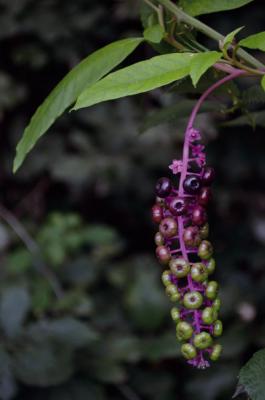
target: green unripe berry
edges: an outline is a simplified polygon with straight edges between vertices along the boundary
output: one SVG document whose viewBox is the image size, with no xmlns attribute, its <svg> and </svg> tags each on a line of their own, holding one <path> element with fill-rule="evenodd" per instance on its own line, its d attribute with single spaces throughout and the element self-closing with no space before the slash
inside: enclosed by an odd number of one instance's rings
<svg viewBox="0 0 265 400">
<path fill-rule="evenodd" d="M 172 284 L 171 279 L 171 272 L 169 270 L 165 270 L 162 274 L 161 278 L 163 283 L 166 287 Z"/>
<path fill-rule="evenodd" d="M 206 332 L 202 332 L 196 335 L 195 334 L 194 340 L 194 344 L 198 349 L 202 350 L 207 348 L 211 346 L 212 342 L 212 338 L 210 334 Z"/>
<path fill-rule="evenodd" d="M 201 294 L 200 293 L 196 291 L 192 291 L 185 294 L 183 301 L 184 306 L 188 309 L 197 309 L 201 306 L 203 302 L 203 298 Z"/>
<path fill-rule="evenodd" d="M 220 310 L 221 305 L 221 301 L 219 297 L 218 297 L 213 301 L 212 306 L 217 312 Z"/>
<path fill-rule="evenodd" d="M 164 243 L 164 238 L 160 232 L 157 232 L 155 235 L 155 244 L 158 246 L 162 246 Z"/>
<path fill-rule="evenodd" d="M 218 289 L 218 283 L 215 281 L 210 281 L 207 286 L 205 293 L 206 297 L 209 299 L 214 300 L 216 298 Z"/>
<path fill-rule="evenodd" d="M 176 333 L 178 340 L 187 340 L 191 338 L 193 333 L 193 329 L 191 325 L 188 323 L 184 321 L 182 321 L 178 323 L 176 329 Z"/>
<path fill-rule="evenodd" d="M 200 235 L 202 239 L 207 239 L 209 235 L 209 224 L 207 223 L 201 227 L 200 230 Z"/>
<path fill-rule="evenodd" d="M 179 300 L 181 297 L 180 292 L 179 294 L 178 290 L 176 286 L 172 284 L 171 284 L 167 286 L 166 287 L 166 293 L 170 298 L 170 300 L 174 302 Z"/>
<path fill-rule="evenodd" d="M 205 240 L 203 240 L 199 246 L 198 251 L 198 255 L 201 259 L 206 260 L 210 259 L 213 253 L 213 249 L 212 245 L 209 241 Z"/>
<path fill-rule="evenodd" d="M 197 352 L 194 346 L 188 343 L 186 343 L 181 346 L 181 352 L 184 357 L 188 360 L 190 360 L 196 357 L 197 356 Z"/>
<path fill-rule="evenodd" d="M 191 270 L 191 276 L 194 281 L 198 282 L 202 282 L 206 280 L 208 276 L 206 267 L 205 266 L 203 263 L 198 262 L 193 264 Z"/>
<path fill-rule="evenodd" d="M 206 268 L 209 275 L 213 273 L 215 270 L 216 263 L 214 258 L 210 258 L 208 262 L 206 264 Z"/>
<path fill-rule="evenodd" d="M 213 361 L 217 361 L 219 358 L 221 354 L 222 350 L 222 346 L 219 344 L 215 344 L 212 349 L 212 351 L 210 355 L 210 359 Z"/>
<path fill-rule="evenodd" d="M 188 262 L 182 258 L 179 258 L 175 259 L 171 259 L 169 266 L 172 272 L 176 277 L 181 278 L 186 277 L 188 274 L 190 270 L 190 266 Z"/>
<path fill-rule="evenodd" d="M 223 332 L 223 325 L 221 320 L 217 320 L 214 325 L 213 335 L 216 337 L 221 336 Z"/>
<path fill-rule="evenodd" d="M 217 318 L 217 313 L 215 309 L 211 307 L 207 307 L 203 310 L 202 315 L 202 319 L 205 324 L 212 324 Z"/>
<path fill-rule="evenodd" d="M 177 323 L 178 321 L 179 323 L 180 317 L 180 310 L 179 312 L 178 308 L 174 307 L 171 310 L 171 316 L 173 321 Z"/>
</svg>

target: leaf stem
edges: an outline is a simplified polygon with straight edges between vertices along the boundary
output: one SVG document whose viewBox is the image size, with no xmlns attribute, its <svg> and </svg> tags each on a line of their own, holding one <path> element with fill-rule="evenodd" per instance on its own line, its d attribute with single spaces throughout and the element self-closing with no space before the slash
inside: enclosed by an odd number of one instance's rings
<svg viewBox="0 0 265 400">
<path fill-rule="evenodd" d="M 224 40 L 224 36 L 217 31 L 195 18 L 187 14 L 177 6 L 169 0 L 157 0 L 157 2 L 165 7 L 175 15 L 178 19 L 178 21 L 181 21 L 193 27 L 207 36 L 213 39 L 218 42 Z M 237 54 L 246 62 L 250 65 L 256 68 L 264 68 L 265 66 L 261 62 L 241 48 L 239 48 Z M 143 0 L 147 2 L 149 0 Z"/>
</svg>

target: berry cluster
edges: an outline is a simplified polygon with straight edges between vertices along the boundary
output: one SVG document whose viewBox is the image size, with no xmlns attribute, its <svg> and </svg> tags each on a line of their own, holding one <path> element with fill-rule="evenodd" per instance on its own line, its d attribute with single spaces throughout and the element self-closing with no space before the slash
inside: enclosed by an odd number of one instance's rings
<svg viewBox="0 0 265 400">
<path fill-rule="evenodd" d="M 175 176 L 175 186 L 170 179 L 164 177 L 159 179 L 156 186 L 156 203 L 152 209 L 152 220 L 159 225 L 159 231 L 155 236 L 155 242 L 157 246 L 156 253 L 158 259 L 166 268 L 162 275 L 162 279 L 167 294 L 172 301 L 178 304 L 171 309 L 172 320 L 176 323 L 176 338 L 182 342 L 181 351 L 190 364 L 198 368 L 205 368 L 209 366 L 209 360 L 216 361 L 219 357 L 222 349 L 221 344 L 213 344 L 213 338 L 218 337 L 222 334 L 222 323 L 218 318 L 218 312 L 220 308 L 220 300 L 217 296 L 218 290 L 218 283 L 210 278 L 215 269 L 215 261 L 213 257 L 213 247 L 208 239 L 209 229 L 206 207 L 211 197 L 211 191 L 210 186 L 214 179 L 214 169 L 205 165 L 205 149 L 199 142 L 201 138 L 199 131 L 190 126 L 186 134 L 182 161 L 174 160 L 169 167 Z"/>
</svg>

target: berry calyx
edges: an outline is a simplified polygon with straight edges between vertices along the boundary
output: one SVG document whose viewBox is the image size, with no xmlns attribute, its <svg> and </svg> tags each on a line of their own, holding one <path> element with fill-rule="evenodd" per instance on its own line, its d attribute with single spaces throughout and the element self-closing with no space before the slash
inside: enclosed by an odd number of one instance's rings
<svg viewBox="0 0 265 400">
<path fill-rule="evenodd" d="M 176 277 L 181 278 L 186 277 L 188 274 L 190 270 L 190 266 L 188 262 L 183 258 L 179 258 L 175 259 L 171 259 L 169 266 L 172 272 Z"/>
<path fill-rule="evenodd" d="M 195 336 L 193 342 L 196 348 L 200 349 L 201 350 L 205 349 L 211 346 L 212 342 L 212 338 L 210 334 L 207 332 L 202 332 L 196 335 Z"/>
<path fill-rule="evenodd" d="M 178 230 L 177 222 L 172 218 L 171 217 L 167 217 L 162 220 L 159 226 L 159 230 L 163 237 L 168 238 L 172 237 L 176 235 Z"/>
<path fill-rule="evenodd" d="M 188 309 L 196 309 L 200 308 L 203 302 L 203 298 L 201 294 L 197 291 L 193 291 L 189 292 L 184 295 L 183 302 L 184 306 Z"/>
<path fill-rule="evenodd" d="M 183 215 L 186 211 L 187 210 L 187 206 L 185 200 L 177 197 L 172 199 L 169 204 L 169 209 L 172 213 L 174 215 L 179 216 Z"/>
<path fill-rule="evenodd" d="M 183 340 L 187 340 L 191 338 L 193 333 L 193 329 L 191 325 L 191 324 L 188 323 L 184 321 L 182 321 L 178 323 L 176 328 L 176 332 L 178 340 L 182 341 Z"/>
<path fill-rule="evenodd" d="M 188 343 L 186 343 L 181 346 L 181 352 L 185 359 L 189 360 L 193 359 L 197 356 L 197 352 L 194 346 Z"/>
<path fill-rule="evenodd" d="M 162 177 L 157 181 L 156 188 L 156 193 L 158 197 L 163 198 L 167 197 L 171 192 L 172 187 L 170 179 L 166 178 L 167 177 Z"/>
<path fill-rule="evenodd" d="M 192 194 L 196 194 L 200 191 L 201 185 L 201 181 L 199 177 L 195 175 L 188 175 L 185 179 L 183 183 L 183 187 L 185 192 L 192 195 Z"/>
</svg>

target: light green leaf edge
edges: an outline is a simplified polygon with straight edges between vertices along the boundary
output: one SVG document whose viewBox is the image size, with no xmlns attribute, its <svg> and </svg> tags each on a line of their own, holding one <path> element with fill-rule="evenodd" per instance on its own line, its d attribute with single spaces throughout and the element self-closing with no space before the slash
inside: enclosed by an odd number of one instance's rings
<svg viewBox="0 0 265 400">
<path fill-rule="evenodd" d="M 143 37 L 144 35 L 145 40 L 154 43 L 160 43 L 163 38 L 164 34 L 164 32 L 162 28 L 159 24 L 156 24 L 145 29 L 144 32 Z"/>
<path fill-rule="evenodd" d="M 180 5 L 184 11 L 193 16 L 195 16 L 222 11 L 226 11 L 242 7 L 243 6 L 255 0 L 195 0 L 197 1 L 191 0 L 181 0 Z"/>
<path fill-rule="evenodd" d="M 234 39 L 238 32 L 239 33 L 243 28 L 244 30 L 244 26 L 240 27 L 234 30 L 225 36 L 225 37 L 222 44 L 223 44 L 223 47 L 226 48 L 232 43 Z"/>
<path fill-rule="evenodd" d="M 211 52 L 200 53 L 195 55 L 192 59 L 190 66 L 190 75 L 194 86 L 195 88 L 197 84 L 202 75 L 212 66 L 218 61 L 221 59 L 223 53 L 215 51 L 211 51 Z"/>
<path fill-rule="evenodd" d="M 258 49 L 262 51 L 265 51 L 265 33 L 264 31 L 250 36 L 241 40 L 239 43 L 240 46 L 245 47 L 251 49 Z"/>
<path fill-rule="evenodd" d="M 254 354 L 253 356 L 241 370 L 239 376 L 239 384 L 244 386 L 245 389 L 251 398 L 251 400 L 264 400 L 265 384 L 265 349 L 262 349 Z"/>
<path fill-rule="evenodd" d="M 64 111 L 73 104 L 84 88 L 95 83 L 123 61 L 144 39 L 142 38 L 130 38 L 120 40 L 110 44 L 98 50 L 87 57 L 71 70 L 52 91 L 42 104 L 39 107 L 31 119 L 29 124 L 26 128 L 21 139 L 18 144 L 16 150 L 16 155 L 13 167 L 13 172 L 16 172 L 23 162 L 26 156 L 34 146 L 38 140 Z"/>
<path fill-rule="evenodd" d="M 190 63 L 194 54 L 190 53 L 173 53 L 154 57 L 148 60 L 142 61 L 112 73 L 82 92 L 72 110 L 76 110 L 106 101 L 120 98 L 146 92 L 168 84 L 189 74 Z"/>
</svg>

